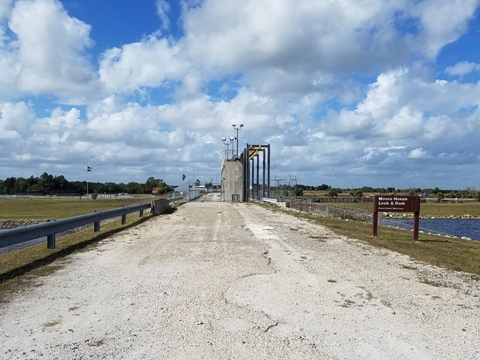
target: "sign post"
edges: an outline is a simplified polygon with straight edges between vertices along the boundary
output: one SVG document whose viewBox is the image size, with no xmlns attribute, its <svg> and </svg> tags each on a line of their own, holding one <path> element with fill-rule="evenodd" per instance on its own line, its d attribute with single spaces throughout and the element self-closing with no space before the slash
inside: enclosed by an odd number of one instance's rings
<svg viewBox="0 0 480 360">
<path fill-rule="evenodd" d="M 414 212 L 414 227 L 413 231 L 414 241 L 418 241 L 419 231 L 420 196 L 385 195 L 376 195 L 374 198 L 374 206 L 372 224 L 372 233 L 375 238 L 378 232 L 378 212 Z"/>
</svg>

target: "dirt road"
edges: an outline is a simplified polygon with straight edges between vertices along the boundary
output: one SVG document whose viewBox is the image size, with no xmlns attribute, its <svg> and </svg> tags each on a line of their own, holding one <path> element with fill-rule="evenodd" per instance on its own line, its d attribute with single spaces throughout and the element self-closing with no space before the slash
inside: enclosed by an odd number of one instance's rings
<svg viewBox="0 0 480 360">
<path fill-rule="evenodd" d="M 406 257 L 390 251 L 375 249 L 361 242 L 336 235 L 324 228 L 288 215 L 278 214 L 254 205 L 199 201 L 183 205 L 174 214 L 159 216 L 105 240 L 99 246 L 64 259 L 65 266 L 50 276 L 37 279 L 35 286 L 14 295 L 10 303 L 0 304 L 0 358 L 13 359 L 480 359 L 480 283 L 469 277 L 413 262 Z"/>
</svg>

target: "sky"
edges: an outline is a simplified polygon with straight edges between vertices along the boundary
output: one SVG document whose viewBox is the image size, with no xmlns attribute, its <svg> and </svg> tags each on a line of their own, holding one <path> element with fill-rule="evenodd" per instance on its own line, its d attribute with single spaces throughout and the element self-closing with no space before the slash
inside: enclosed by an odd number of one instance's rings
<svg viewBox="0 0 480 360">
<path fill-rule="evenodd" d="M 323 184 L 343 188 L 378 187 L 451 189 L 480 188 L 480 39 L 479 0 L 175 0 L 0 0 L 0 178 L 40 176 L 43 172 L 65 176 L 69 181 L 122 182 L 145 182 L 151 175 L 173 185 L 181 185 L 183 173 L 188 181 L 217 182 L 227 146 L 221 141 L 237 135 L 232 125 L 245 125 L 237 132 L 240 150 L 248 144 L 271 145 L 271 172 L 272 184 L 293 183 L 317 186 Z"/>
</svg>

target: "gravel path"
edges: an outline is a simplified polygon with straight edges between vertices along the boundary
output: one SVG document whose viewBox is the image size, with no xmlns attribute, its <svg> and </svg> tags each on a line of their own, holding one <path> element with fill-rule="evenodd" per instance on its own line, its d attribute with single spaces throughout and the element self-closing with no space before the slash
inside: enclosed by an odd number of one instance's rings
<svg viewBox="0 0 480 360">
<path fill-rule="evenodd" d="M 34 286 L 13 295 L 11 302 L 0 304 L 0 358 L 11 359 L 375 359 L 480 359 L 480 284 L 466 275 L 451 272 L 414 262 L 394 252 L 373 248 L 361 242 L 333 234 L 324 227 L 248 204 L 232 204 L 206 201 L 184 204 L 174 214 L 160 216 L 115 235 L 88 251 L 77 253 L 62 260 L 63 267 L 50 276 L 34 279 Z"/>
</svg>

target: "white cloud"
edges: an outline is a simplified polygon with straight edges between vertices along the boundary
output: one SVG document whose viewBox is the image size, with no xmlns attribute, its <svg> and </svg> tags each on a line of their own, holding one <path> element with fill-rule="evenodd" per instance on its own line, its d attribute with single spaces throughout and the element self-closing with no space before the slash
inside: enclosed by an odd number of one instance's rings
<svg viewBox="0 0 480 360">
<path fill-rule="evenodd" d="M 8 45 L 6 46 L 0 46 L 0 99 L 7 99 L 12 98 L 20 94 L 20 92 L 17 88 L 17 82 L 19 74 L 21 70 L 21 64 L 17 60 L 17 58 Z"/>
<path fill-rule="evenodd" d="M 94 64 L 91 26 L 68 15 L 59 0 L 19 0 L 0 3 L 0 102 L 0 150 L 11 159 L 16 159 L 30 169 L 40 162 L 63 172 L 68 166 L 82 168 L 87 163 L 111 180 L 118 175 L 129 181 L 154 169 L 166 178 L 165 171 L 196 173 L 199 178 L 218 171 L 223 145 L 220 138 L 234 135 L 232 123 L 245 123 L 240 133 L 240 147 L 247 143 L 272 143 L 272 164 L 276 172 L 294 171 L 309 177 L 299 182 L 321 182 L 328 172 L 342 181 L 355 176 L 368 180 L 372 174 L 389 174 L 401 179 L 407 167 L 418 166 L 420 159 L 462 164 L 478 154 L 475 143 L 480 131 L 480 84 L 434 79 L 432 64 L 440 50 L 465 32 L 479 2 L 475 0 L 374 1 L 368 0 L 318 1 L 276 0 L 182 1 L 183 36 L 175 41 L 156 33 L 145 36 L 142 41 L 99 51 L 98 64 Z M 12 99 L 33 94 L 42 97 L 53 95 L 61 103 L 76 101 L 87 106 L 86 110 L 49 104 L 49 114 L 39 107 L 34 114 L 35 97 L 16 104 Z M 171 4 L 164 0 L 156 0 L 156 10 L 166 34 L 170 26 Z M 447 74 L 461 77 L 478 69 L 479 64 L 464 61 L 444 70 Z"/>
<path fill-rule="evenodd" d="M 148 37 L 141 42 L 124 45 L 122 49 L 116 48 L 111 49 L 105 52 L 101 58 L 99 74 L 101 79 L 109 90 L 116 92 L 123 92 L 136 90 L 143 87 L 155 87 L 160 86 L 166 81 L 174 81 L 182 78 L 187 69 L 182 60 L 177 55 L 179 49 L 175 47 L 171 47 L 166 39 L 158 39 L 154 37 Z"/>
<path fill-rule="evenodd" d="M 433 59 L 445 45 L 453 42 L 459 38 L 467 29 L 468 21 L 472 19 L 479 4 L 479 0 L 459 0 L 455 1 L 447 0 L 427 0 L 416 3 L 411 12 L 413 16 L 418 16 L 421 26 L 417 51 L 421 51 L 420 47 L 424 49 L 423 51 L 426 56 Z"/>
<path fill-rule="evenodd" d="M 5 153 L 9 152 L 8 148 L 11 146 L 11 142 L 4 142 L 7 140 L 12 140 L 16 139 L 19 140 L 23 137 L 28 137 L 31 130 L 29 130 L 35 120 L 35 115 L 29 107 L 23 102 L 17 103 L 0 103 L 0 138 L 2 141 L 2 146 L 0 147 Z"/>
<path fill-rule="evenodd" d="M 462 62 L 460 62 L 453 66 L 445 68 L 445 73 L 446 73 L 452 76 L 459 76 L 461 77 L 467 74 L 476 71 L 474 72 L 479 72 L 480 70 L 480 64 L 475 63 L 466 61 Z"/>
<path fill-rule="evenodd" d="M 445 161 L 453 162 L 458 166 L 466 162 L 471 163 L 476 150 L 476 139 L 480 134 L 478 105 L 480 101 L 478 85 L 444 81 L 430 81 L 425 78 L 421 78 L 404 68 L 380 74 L 375 82 L 370 85 L 363 101 L 359 102 L 355 109 L 335 111 L 331 110 L 317 128 L 310 129 L 312 136 L 306 136 L 305 153 L 316 154 L 312 157 L 302 158 L 302 162 L 315 163 L 319 166 L 326 166 L 334 164 L 342 169 L 349 168 L 349 177 L 356 174 L 368 173 L 367 168 L 373 173 L 378 172 L 391 177 L 396 173 L 400 174 L 413 166 L 408 160 L 415 159 L 428 159 L 441 163 Z M 290 154 L 286 140 L 282 145 L 284 157 Z M 426 169 L 418 169 L 419 175 Z M 451 154 L 447 159 L 443 154 Z"/>
<path fill-rule="evenodd" d="M 409 152 L 408 157 L 408 158 L 413 159 L 419 159 L 428 158 L 430 157 L 428 153 L 422 148 L 416 148 Z"/>
<path fill-rule="evenodd" d="M 6 18 L 9 16 L 11 9 L 13 1 L 14 0 L 2 0 L 0 3 L 0 22 L 5 18 Z"/>
<path fill-rule="evenodd" d="M 199 60 L 205 70 L 215 72 L 246 71 L 254 67 L 274 67 L 290 71 L 317 71 L 339 73 L 363 72 L 387 63 L 398 64 L 410 55 L 425 56 L 430 59 L 446 44 L 458 38 L 465 29 L 478 4 L 478 0 L 447 1 L 426 1 L 413 3 L 409 1 L 383 2 L 379 1 L 366 1 L 319 2 L 314 0 L 290 1 L 237 1 L 227 2 L 205 2 L 204 6 L 192 9 L 184 14 L 186 48 L 191 57 Z M 418 24 L 415 29 L 407 29 L 409 22 Z"/>
<path fill-rule="evenodd" d="M 157 13 L 162 23 L 162 28 L 167 30 L 170 26 L 170 20 L 168 14 L 170 10 L 170 4 L 165 0 L 157 0 L 156 3 Z"/>
<path fill-rule="evenodd" d="M 92 41 L 89 36 L 90 26 L 68 15 L 58 0 L 21 0 L 15 2 L 9 23 L 10 28 L 18 40 L 12 42 L 11 56 L 15 56 L 19 66 L 10 65 L 9 70 L 18 75 L 17 85 L 18 89 L 28 94 L 53 94 L 68 102 L 82 102 L 86 98 L 90 97 L 92 92 L 100 92 L 96 82 L 96 76 L 93 67 L 84 51 L 92 45 Z"/>
<path fill-rule="evenodd" d="M 379 133 L 387 137 L 391 140 L 401 139 L 405 140 L 412 141 L 423 136 L 423 114 L 418 111 L 412 111 L 408 106 L 404 106 L 399 109 L 397 113 L 385 122 L 380 122 L 377 124 L 378 132 Z"/>
</svg>

